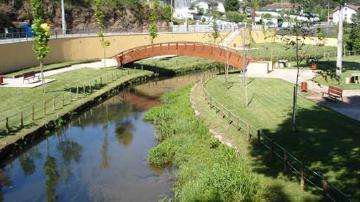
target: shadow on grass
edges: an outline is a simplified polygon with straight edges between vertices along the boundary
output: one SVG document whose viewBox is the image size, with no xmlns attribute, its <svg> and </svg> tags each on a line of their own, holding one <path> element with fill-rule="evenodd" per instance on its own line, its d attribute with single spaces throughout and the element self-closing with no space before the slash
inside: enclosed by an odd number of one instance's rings
<svg viewBox="0 0 360 202">
<path fill-rule="evenodd" d="M 352 199 L 359 200 L 360 198 L 360 138 L 360 123 L 342 115 L 318 106 L 309 109 L 305 109 L 300 107 L 297 114 L 297 128 L 296 132 L 292 132 L 291 127 L 291 114 L 274 130 L 263 130 L 263 133 L 282 146 L 311 169 L 322 174 L 327 177 L 328 181 L 347 194 L 352 194 Z M 282 161 L 271 154 L 271 152 L 256 142 L 253 145 L 253 149 L 251 153 L 257 161 L 255 163 L 256 171 L 269 176 L 275 177 L 284 173 L 284 165 Z M 360 98 L 353 98 L 357 100 Z"/>
<path fill-rule="evenodd" d="M 78 86 L 68 87 L 64 88 L 64 91 L 73 93 L 77 93 L 81 94 L 88 93 L 94 90 L 98 90 L 106 86 L 107 86 L 107 84 L 99 83 L 97 84 L 95 84 L 90 87 L 91 86 L 82 85 L 84 86 Z"/>
<path fill-rule="evenodd" d="M 3 137 L 9 136 L 16 135 L 20 130 L 32 128 L 33 127 L 37 125 L 34 123 L 24 124 L 24 125 L 22 128 L 20 125 L 20 121 L 19 124 L 16 126 L 12 126 L 7 129 L 4 128 L 0 129 L 0 139 L 5 138 Z"/>
<path fill-rule="evenodd" d="M 336 62 L 337 61 L 330 60 L 328 61 L 319 61 L 317 62 L 318 66 L 317 68 L 321 70 L 327 71 L 331 71 L 335 72 Z M 343 61 L 343 69 L 344 71 L 351 70 L 360 70 L 360 62 L 346 61 L 347 60 Z"/>
<path fill-rule="evenodd" d="M 124 66 L 127 68 L 138 69 L 150 71 L 157 73 L 161 76 L 175 76 L 176 72 L 172 70 L 171 70 L 161 67 L 154 65 L 150 65 L 135 63 L 131 63 Z"/>
</svg>

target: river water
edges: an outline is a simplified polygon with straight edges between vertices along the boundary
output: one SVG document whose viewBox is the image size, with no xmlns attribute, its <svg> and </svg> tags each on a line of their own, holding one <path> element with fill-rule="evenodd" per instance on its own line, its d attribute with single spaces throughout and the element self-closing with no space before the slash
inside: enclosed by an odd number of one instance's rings
<svg viewBox="0 0 360 202">
<path fill-rule="evenodd" d="M 51 132 L 49 136 L 33 146 L 23 153 L 16 156 L 11 160 L 6 162 L 1 162 L 0 177 L 0 201 L 123 201 L 157 201 L 164 198 L 172 198 L 172 189 L 175 179 L 174 169 L 170 167 L 161 169 L 150 166 L 147 161 L 147 151 L 156 145 L 155 132 L 153 125 L 143 120 L 144 115 L 149 108 L 160 104 L 159 97 L 165 92 L 171 91 L 186 85 L 198 79 L 197 74 L 150 82 L 125 91 L 82 113 L 60 129 Z"/>
</svg>

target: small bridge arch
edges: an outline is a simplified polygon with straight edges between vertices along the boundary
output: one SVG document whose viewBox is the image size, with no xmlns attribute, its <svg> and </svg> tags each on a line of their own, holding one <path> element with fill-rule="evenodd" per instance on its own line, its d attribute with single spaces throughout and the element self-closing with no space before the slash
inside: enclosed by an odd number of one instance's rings
<svg viewBox="0 0 360 202">
<path fill-rule="evenodd" d="M 138 47 L 124 51 L 115 56 L 119 67 L 121 66 L 141 60 L 158 56 L 168 55 L 187 56 L 192 56 L 204 58 L 209 59 L 227 64 L 240 69 L 244 69 L 244 59 L 241 53 L 237 52 L 234 50 L 213 44 L 193 42 L 169 42 L 167 43 L 162 43 L 154 44 L 143 46 Z M 249 63 L 249 59 L 247 57 L 245 66 Z"/>
</svg>

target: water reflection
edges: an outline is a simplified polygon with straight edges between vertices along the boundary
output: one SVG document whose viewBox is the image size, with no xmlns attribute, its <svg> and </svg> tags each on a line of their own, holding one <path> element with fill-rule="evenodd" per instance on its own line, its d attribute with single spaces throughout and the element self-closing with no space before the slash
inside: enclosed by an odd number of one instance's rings
<svg viewBox="0 0 360 202">
<path fill-rule="evenodd" d="M 157 201 L 163 196 L 172 197 L 171 188 L 174 182 L 174 175 L 171 167 L 163 169 L 154 168 L 147 164 L 147 151 L 157 144 L 154 135 L 154 129 L 151 123 L 142 120 L 147 109 L 160 104 L 159 97 L 163 92 L 175 89 L 193 81 L 197 77 L 187 77 L 182 80 L 176 79 L 149 83 L 124 92 L 86 111 L 62 128 L 52 132 L 48 138 L 38 143 L 9 162 L 1 162 L 5 164 L 0 168 L 0 200 L 11 201 Z"/>
<path fill-rule="evenodd" d="M 108 151 L 109 147 L 108 136 L 108 126 L 106 123 L 103 127 L 103 131 L 102 132 L 104 137 L 103 138 L 101 150 L 101 160 L 100 167 L 104 169 L 109 167 L 109 158 Z"/>
<path fill-rule="evenodd" d="M 51 157 L 50 150 L 48 140 L 47 138 L 46 140 L 46 159 L 43 167 L 45 175 L 46 175 L 46 181 L 45 186 L 46 184 L 47 201 L 50 202 L 56 201 L 57 196 L 56 195 L 56 187 L 58 183 L 60 177 L 57 170 L 57 164 L 56 160 L 52 155 Z"/>
</svg>

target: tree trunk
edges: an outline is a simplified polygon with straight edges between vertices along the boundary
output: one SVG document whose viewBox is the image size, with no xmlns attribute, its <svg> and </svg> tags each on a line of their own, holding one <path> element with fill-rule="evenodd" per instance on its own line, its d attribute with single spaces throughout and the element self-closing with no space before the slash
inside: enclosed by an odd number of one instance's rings
<svg viewBox="0 0 360 202">
<path fill-rule="evenodd" d="M 338 36 L 337 53 L 336 71 L 336 76 L 338 80 L 340 79 L 342 71 L 342 59 L 343 39 L 343 7 L 344 6 L 340 5 L 339 16 L 339 24 Z"/>
<path fill-rule="evenodd" d="M 296 65 L 297 69 L 296 80 L 294 88 L 293 97 L 293 105 L 292 122 L 292 129 L 295 133 L 296 129 L 296 122 L 297 104 L 298 89 L 299 81 L 299 75 L 300 71 L 299 62 L 299 37 L 297 32 L 296 41 Z"/>
<path fill-rule="evenodd" d="M 43 60 L 40 60 L 40 65 L 41 79 L 42 84 L 43 88 L 43 92 L 45 95 L 46 91 L 45 80 L 43 69 L 44 64 L 43 66 Z"/>
<path fill-rule="evenodd" d="M 106 48 L 104 45 L 103 50 L 104 48 L 103 53 L 103 63 L 105 69 L 106 66 Z"/>
</svg>

